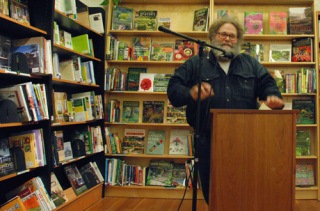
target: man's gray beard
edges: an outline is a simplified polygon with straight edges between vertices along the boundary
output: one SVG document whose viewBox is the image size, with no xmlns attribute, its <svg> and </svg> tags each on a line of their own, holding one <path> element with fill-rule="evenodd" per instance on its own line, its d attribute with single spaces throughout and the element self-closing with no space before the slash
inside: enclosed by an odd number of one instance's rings
<svg viewBox="0 0 320 211">
<path fill-rule="evenodd" d="M 232 60 L 225 57 L 224 56 L 223 52 L 220 51 L 215 49 L 212 49 L 213 52 L 216 57 L 220 61 L 227 61 Z M 240 45 L 237 43 L 232 46 L 230 50 L 227 50 L 227 52 L 232 52 L 234 56 L 234 58 L 238 55 L 240 54 Z M 213 40 L 211 43 L 213 46 L 224 49 L 221 44 L 217 41 Z"/>
</svg>

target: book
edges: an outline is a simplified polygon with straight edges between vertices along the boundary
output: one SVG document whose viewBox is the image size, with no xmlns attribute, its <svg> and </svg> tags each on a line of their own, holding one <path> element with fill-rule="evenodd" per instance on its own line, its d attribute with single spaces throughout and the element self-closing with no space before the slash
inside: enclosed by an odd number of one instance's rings
<svg viewBox="0 0 320 211">
<path fill-rule="evenodd" d="M 61 130 L 56 130 L 58 131 L 54 131 L 54 136 L 55 140 L 54 143 L 56 144 L 56 148 L 55 148 L 57 152 L 58 156 L 58 162 L 60 163 L 66 159 L 65 156 L 64 144 L 63 131 Z"/>
<path fill-rule="evenodd" d="M 194 42 L 186 40 L 176 40 L 175 45 L 174 55 L 173 60 L 176 61 L 185 61 L 191 57 L 195 55 L 196 55 L 196 47 L 194 43 Z"/>
<path fill-rule="evenodd" d="M 164 147 L 166 136 L 166 135 L 164 130 L 149 130 L 148 133 L 146 150 L 146 154 L 154 154 L 163 155 L 164 153 Z"/>
<path fill-rule="evenodd" d="M 159 17 L 158 20 L 158 27 L 161 26 L 166 27 L 164 28 L 170 29 L 171 27 L 171 18 L 169 17 Z"/>
<path fill-rule="evenodd" d="M 146 185 L 149 186 L 170 186 L 172 185 L 173 165 L 172 161 L 155 160 L 151 160 L 147 172 Z"/>
<path fill-rule="evenodd" d="M 169 154 L 178 155 L 188 155 L 188 136 L 190 133 L 190 131 L 185 129 L 171 129 L 170 132 L 170 141 L 169 150 Z"/>
<path fill-rule="evenodd" d="M 60 61 L 59 66 L 61 79 L 73 81 L 76 81 L 75 77 L 75 73 L 74 64 L 72 59 L 67 59 L 69 60 Z"/>
<path fill-rule="evenodd" d="M 309 37 L 305 37 L 307 38 L 294 38 L 292 41 L 292 62 L 313 62 L 313 47 L 314 49 L 313 43 L 313 39 Z"/>
<path fill-rule="evenodd" d="M 302 164 L 298 163 L 297 165 L 296 163 L 296 182 L 296 186 L 311 186 L 315 185 L 315 179 L 313 165 L 309 164 Z"/>
<path fill-rule="evenodd" d="M 64 169 L 66 175 L 70 183 L 72 188 L 77 196 L 84 192 L 88 189 L 78 169 L 76 165 L 72 163 L 72 164 L 65 166 Z"/>
<path fill-rule="evenodd" d="M 10 151 L 9 141 L 7 137 L 1 137 L 0 140 L 0 177 L 10 174 L 15 172 L 14 164 L 11 152 Z"/>
<path fill-rule="evenodd" d="M 235 18 L 236 16 L 235 12 L 233 10 L 223 9 L 219 9 L 221 10 L 217 10 L 217 19 L 225 18 L 229 17 L 230 18 Z"/>
<path fill-rule="evenodd" d="M 127 123 L 138 123 L 139 121 L 139 110 L 140 110 L 139 106 L 140 102 L 138 101 L 123 101 L 122 106 L 123 104 L 122 113 L 122 122 Z"/>
<path fill-rule="evenodd" d="M 261 12 L 257 12 L 245 11 L 244 14 L 244 28 L 245 34 L 263 34 L 263 13 Z"/>
<path fill-rule="evenodd" d="M 166 123 L 171 124 L 187 124 L 186 115 L 186 106 L 178 107 L 174 107 L 168 99 L 167 104 L 167 110 Z"/>
<path fill-rule="evenodd" d="M 139 90 L 137 91 L 146 92 L 153 92 L 154 82 L 154 75 L 156 74 L 152 73 L 140 73 L 139 82 Z"/>
<path fill-rule="evenodd" d="M 95 186 L 100 183 L 100 181 L 97 174 L 96 175 L 96 171 L 92 163 L 90 162 L 88 162 L 88 163 L 82 166 L 79 170 L 82 177 L 87 188 L 89 189 Z"/>
<path fill-rule="evenodd" d="M 11 38 L 3 35 L 0 35 L 0 47 L 1 45 L 0 52 L 0 69 L 9 70 L 11 70 L 10 64 L 9 62 L 11 58 L 11 50 L 10 52 L 11 46 Z"/>
<path fill-rule="evenodd" d="M 93 55 L 93 52 L 91 50 L 89 40 L 89 35 L 87 34 L 83 34 L 81 35 L 73 36 L 72 39 L 72 46 L 73 50 L 79 52 L 79 53 L 91 56 Z"/>
<path fill-rule="evenodd" d="M 40 51 L 39 44 L 29 44 L 31 45 L 13 46 L 11 49 L 11 54 L 15 54 L 20 53 L 24 54 L 27 62 L 28 64 L 28 73 L 38 73 L 42 72 L 43 67 L 41 67 L 40 55 Z"/>
<path fill-rule="evenodd" d="M 0 3 L 0 14 L 2 14 L 8 16 L 9 16 L 9 0 L 1 0 Z"/>
<path fill-rule="evenodd" d="M 172 61 L 173 59 L 173 54 L 175 47 L 175 43 L 171 42 L 152 42 L 151 56 L 150 59 L 152 61 Z"/>
<path fill-rule="evenodd" d="M 143 101 L 143 110 L 142 123 L 163 123 L 164 119 L 164 105 L 165 105 L 164 101 Z"/>
<path fill-rule="evenodd" d="M 262 62 L 264 61 L 264 45 L 262 44 L 254 44 L 250 43 L 250 55 L 254 57 L 257 61 Z"/>
<path fill-rule="evenodd" d="M 69 141 L 65 142 L 63 144 L 64 149 L 64 153 L 65 159 L 66 161 L 74 158 L 73 155 L 72 147 L 71 146 L 71 142 Z"/>
<path fill-rule="evenodd" d="M 157 31 L 157 15 L 158 11 L 156 10 L 137 10 L 135 11 L 134 24 L 134 29 L 139 30 Z"/>
<path fill-rule="evenodd" d="M 104 23 L 102 13 L 93 13 L 95 14 L 90 14 L 89 16 L 89 20 L 90 28 L 100 33 L 104 33 L 105 32 L 104 27 Z"/>
<path fill-rule="evenodd" d="M 141 73 L 146 73 L 147 69 L 148 68 L 143 68 L 129 67 L 128 70 L 127 78 L 126 82 L 127 84 L 127 88 L 125 88 L 129 91 L 137 91 L 139 90 L 140 74 Z"/>
<path fill-rule="evenodd" d="M 270 44 L 269 57 L 269 62 L 291 62 L 292 52 L 292 44 Z"/>
<path fill-rule="evenodd" d="M 15 197 L 11 199 L 5 203 L 1 205 L 0 210 L 1 211 L 27 211 L 27 210 L 20 197 L 19 196 L 15 196 Z"/>
<path fill-rule="evenodd" d="M 68 201 L 68 199 L 61 185 L 54 172 L 51 172 L 51 193 L 50 195 L 52 200 L 56 207 L 57 207 Z"/>
<path fill-rule="evenodd" d="M 122 143 L 122 150 L 124 154 L 144 154 L 145 144 L 145 130 L 143 129 L 125 129 L 124 136 Z"/>
<path fill-rule="evenodd" d="M 132 60 L 137 61 L 148 61 L 150 60 L 151 50 L 151 38 L 149 37 L 134 37 L 132 40 L 132 57 L 131 55 Z"/>
<path fill-rule="evenodd" d="M 172 74 L 154 74 L 153 87 L 153 92 L 167 92 L 167 89 L 170 78 L 174 75 Z"/>
<path fill-rule="evenodd" d="M 315 101 L 312 99 L 293 99 L 292 102 L 292 109 L 295 110 L 299 110 L 299 114 L 297 116 L 296 123 L 299 124 L 315 124 Z"/>
<path fill-rule="evenodd" d="M 311 155 L 311 142 L 310 137 L 311 139 L 311 134 L 310 130 L 300 130 L 300 129 L 296 131 L 296 156 L 302 156 Z"/>
<path fill-rule="evenodd" d="M 187 176 L 186 173 L 186 168 L 184 163 L 182 164 L 174 163 L 173 166 L 172 182 L 172 186 L 177 187 L 185 187 L 186 185 Z"/>
<path fill-rule="evenodd" d="M 313 13 L 311 7 L 289 7 L 288 12 L 288 28 L 289 34 L 313 34 Z"/>
<path fill-rule="evenodd" d="M 120 6 L 118 5 L 113 8 L 112 19 L 112 24 L 111 29 L 114 30 L 129 30 L 133 29 L 133 8 L 126 7 Z"/>
<path fill-rule="evenodd" d="M 66 122 L 68 121 L 67 114 L 68 114 L 67 103 L 68 99 L 67 98 L 67 93 L 65 92 L 58 92 L 54 91 L 53 94 L 53 99 L 54 105 L 53 110 L 54 108 L 54 122 Z"/>
<path fill-rule="evenodd" d="M 193 27 L 193 31 L 207 31 L 208 29 L 208 25 L 209 11 L 208 7 L 203 7 L 205 8 L 201 8 L 194 11 Z"/>
<path fill-rule="evenodd" d="M 28 2 L 26 1 L 10 0 L 10 11 L 9 13 L 11 18 L 12 18 L 26 25 L 30 25 L 30 16 L 29 11 Z"/>
<path fill-rule="evenodd" d="M 269 34 L 277 34 L 286 35 L 287 33 L 287 20 L 288 16 L 287 12 L 269 12 Z"/>
</svg>

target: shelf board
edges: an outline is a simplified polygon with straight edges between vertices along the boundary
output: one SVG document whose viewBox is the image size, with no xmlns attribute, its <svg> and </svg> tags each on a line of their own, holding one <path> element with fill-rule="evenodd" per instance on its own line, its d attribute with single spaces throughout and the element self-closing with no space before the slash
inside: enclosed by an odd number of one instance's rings
<svg viewBox="0 0 320 211">
<path fill-rule="evenodd" d="M 190 127 L 190 125 L 186 124 L 176 124 L 160 123 L 130 123 L 114 122 L 105 122 L 105 125 L 117 125 L 134 126 L 150 126 L 167 127 Z"/>
<path fill-rule="evenodd" d="M 150 37 L 157 36 L 175 36 L 173 35 L 159 31 L 155 31 L 137 30 L 110 30 L 109 34 L 110 33 L 116 36 L 152 36 Z M 177 33 L 188 36 L 197 37 L 206 37 L 208 36 L 208 32 L 206 31 L 184 31 L 182 32 L 177 32 Z"/>
<path fill-rule="evenodd" d="M 194 157 L 195 156 L 183 155 L 167 155 L 169 154 L 161 155 L 156 155 L 138 154 L 105 154 L 105 156 L 110 157 L 118 157 L 135 158 L 140 158 L 157 159 L 193 159 Z"/>
<path fill-rule="evenodd" d="M 311 156 L 296 156 L 296 159 L 299 160 L 316 160 L 318 157 L 314 155 L 309 155 Z"/>
<path fill-rule="evenodd" d="M 226 5 L 224 4 L 233 5 L 266 5 L 275 4 L 274 0 L 255 0 L 254 2 L 250 2 L 247 0 L 216 0 L 214 1 L 215 5 Z M 302 5 L 310 5 L 314 3 L 314 1 L 312 0 L 281 0 L 281 5 Z M 278 2 L 277 4 L 279 4 Z"/>
<path fill-rule="evenodd" d="M 142 61 L 126 60 L 105 60 L 110 64 L 127 64 L 131 65 L 135 64 L 139 65 L 143 64 L 148 65 L 180 65 L 184 63 L 184 61 Z"/>
<path fill-rule="evenodd" d="M 132 95 L 167 95 L 167 93 L 165 92 L 150 92 L 134 91 L 113 91 L 107 90 L 109 91 L 105 91 L 105 93 L 112 94 L 124 94 L 129 95 L 127 94 Z"/>
<path fill-rule="evenodd" d="M 99 87 L 99 85 L 86 83 L 82 82 L 71 81 L 69 80 L 61 79 L 57 78 L 53 78 L 53 80 L 52 78 L 53 84 L 59 85 L 63 84 L 68 85 L 72 85 L 72 86 L 76 85 L 81 86 L 96 87 Z"/>
<path fill-rule="evenodd" d="M 63 46 L 57 44 L 53 44 L 53 52 L 55 52 L 59 54 L 63 59 L 63 57 L 67 57 L 70 58 L 70 55 L 76 55 L 80 57 L 84 61 L 88 60 L 92 60 L 96 61 L 101 62 L 101 59 L 99 59 L 95 57 L 83 54 L 73 50 L 74 49 L 67 48 Z"/>
</svg>

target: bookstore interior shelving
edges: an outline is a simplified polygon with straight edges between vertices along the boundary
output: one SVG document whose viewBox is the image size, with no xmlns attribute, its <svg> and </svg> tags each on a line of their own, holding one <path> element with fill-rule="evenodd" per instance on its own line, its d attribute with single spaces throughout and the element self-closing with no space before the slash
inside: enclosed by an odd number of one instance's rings
<svg viewBox="0 0 320 211">
<path fill-rule="evenodd" d="M 104 155 L 103 150 L 99 152 L 88 154 L 65 161 L 55 161 L 54 155 L 54 133 L 59 130 L 63 131 L 65 136 L 71 139 L 73 132 L 82 127 L 100 127 L 104 144 L 104 122 L 103 118 L 99 118 L 87 121 L 69 122 L 62 122 L 56 123 L 54 115 L 54 102 L 53 91 L 66 92 L 69 98 L 73 94 L 83 92 L 93 92 L 97 95 L 101 95 L 103 100 L 103 91 L 105 58 L 105 35 L 90 28 L 88 14 L 101 13 L 104 21 L 105 17 L 105 10 L 100 7 L 92 7 L 88 8 L 78 0 L 77 5 L 78 9 L 82 7 L 86 9 L 87 23 L 71 19 L 65 14 L 55 9 L 55 5 L 54 1 L 33 0 L 28 2 L 30 18 L 30 26 L 20 22 L 6 15 L 0 14 L 0 24 L 1 34 L 12 39 L 16 39 L 38 37 L 43 37 L 51 42 L 52 50 L 46 53 L 58 53 L 60 61 L 73 58 L 75 56 L 80 57 L 82 61 L 93 61 L 94 72 L 96 80 L 95 84 L 61 79 L 47 73 L 29 74 L 15 74 L 0 68 L 0 74 L 1 88 L 28 82 L 45 84 L 46 90 L 45 90 L 47 101 L 49 116 L 43 120 L 24 122 L 13 122 L 0 124 L 1 138 L 5 138 L 14 133 L 38 129 L 42 129 L 44 144 L 44 149 L 46 164 L 42 166 L 19 171 L 0 177 L 0 185 L 1 189 L 0 200 L 0 204 L 7 202 L 6 193 L 14 189 L 35 177 L 40 177 L 49 195 L 51 190 L 51 173 L 55 173 L 64 191 L 69 193 L 74 192 L 64 170 L 65 167 L 74 164 L 79 168 L 90 162 L 96 162 L 100 172 L 104 172 Z M 87 34 L 92 41 L 94 51 L 94 55 L 90 56 L 54 43 L 54 21 L 59 24 L 60 28 L 75 36 L 82 34 Z M 80 210 L 85 209 L 93 204 L 102 198 L 104 193 L 104 185 L 102 181 L 99 184 L 78 195 L 70 194 L 74 197 L 54 210 Z"/>
<path fill-rule="evenodd" d="M 158 10 L 158 17 L 171 17 L 171 30 L 193 38 L 208 41 L 208 32 L 196 32 L 192 30 L 194 11 L 200 8 L 209 7 L 209 24 L 213 22 L 217 16 L 217 11 L 222 9 L 230 11 L 237 16 L 240 22 L 244 20 L 244 11 L 256 11 L 263 12 L 263 34 L 244 34 L 244 42 L 264 44 L 264 61 L 260 62 L 270 71 L 281 70 L 285 73 L 295 73 L 300 69 L 304 67 L 318 69 L 318 32 L 317 21 L 319 17 L 315 10 L 315 2 L 311 0 L 302 1 L 298 0 L 286 0 L 277 2 L 270 0 L 257 0 L 248 2 L 244 0 L 204 0 L 178 1 L 166 1 L 158 0 L 154 1 L 134 0 L 123 0 L 118 5 L 139 10 Z M 311 7 L 313 22 L 313 34 L 297 34 L 273 35 L 269 34 L 269 12 L 278 11 L 288 12 L 289 7 Z M 319 118 L 317 114 L 314 124 L 297 124 L 297 130 L 307 130 L 311 132 L 311 155 L 305 156 L 296 156 L 296 163 L 307 163 L 312 165 L 314 169 L 315 181 L 315 185 L 307 187 L 296 187 L 295 191 L 296 199 L 316 199 L 320 200 L 319 177 Z M 269 62 L 269 47 L 271 43 L 280 44 L 291 44 L 292 40 L 300 37 L 308 37 L 314 39 L 314 58 L 313 62 Z M 166 136 L 166 145 L 164 155 L 156 157 L 149 155 L 106 155 L 106 157 L 122 157 L 127 163 L 146 165 L 153 159 L 165 159 L 182 162 L 192 158 L 186 157 L 182 158 L 168 155 L 168 131 L 173 128 L 189 128 L 188 125 L 156 124 L 142 124 L 140 118 L 139 123 L 118 123 L 105 122 L 109 131 L 123 134 L 125 128 L 163 129 L 167 131 Z M 130 67 L 140 67 L 147 68 L 147 72 L 152 73 L 161 73 L 174 74 L 174 69 L 183 63 L 180 61 L 158 61 L 106 60 L 106 67 L 118 67 L 122 71 L 126 71 Z M 171 42 L 180 38 L 159 31 L 127 30 L 111 30 L 113 5 L 112 3 L 108 6 L 107 27 L 107 32 L 115 36 L 118 40 L 130 43 L 132 38 L 137 36 L 142 37 L 151 37 L 152 41 Z M 127 196 L 127 195 L 148 197 L 169 197 L 167 193 L 170 191 L 170 197 L 181 197 L 178 189 L 168 190 L 164 188 L 146 187 L 117 187 L 107 186 L 105 192 L 107 196 Z M 126 100 L 135 100 L 139 99 L 140 103 L 144 100 L 164 100 L 167 104 L 167 98 L 166 93 L 148 93 L 124 91 L 105 91 L 105 104 L 111 99 L 118 99 L 120 103 Z M 315 109 L 316 114 L 319 112 L 319 96 L 317 90 L 316 93 L 309 93 L 305 94 L 295 93 L 283 93 L 283 97 L 288 104 L 291 104 L 293 99 L 310 99 L 314 100 L 316 104 Z M 146 194 L 153 190 L 156 194 Z M 316 79 L 319 80 L 318 75 L 318 71 L 316 71 Z M 140 113 L 142 109 L 140 105 Z"/>
</svg>

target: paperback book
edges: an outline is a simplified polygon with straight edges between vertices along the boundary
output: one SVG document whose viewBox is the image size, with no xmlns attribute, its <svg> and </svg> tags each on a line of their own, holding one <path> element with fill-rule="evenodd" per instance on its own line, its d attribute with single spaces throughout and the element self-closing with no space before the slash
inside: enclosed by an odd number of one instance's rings
<svg viewBox="0 0 320 211">
<path fill-rule="evenodd" d="M 315 124 L 315 101 L 312 99 L 293 99 L 292 102 L 292 109 L 294 110 L 298 110 L 299 112 L 299 114 L 297 116 L 297 124 Z"/>
<path fill-rule="evenodd" d="M 133 8 L 131 8 L 120 6 L 116 6 L 113 8 L 112 21 L 112 30 L 129 30 L 133 29 Z"/>
<path fill-rule="evenodd" d="M 166 137 L 165 137 L 166 135 L 164 130 L 149 130 L 148 132 L 147 145 L 146 150 L 146 154 L 154 154 L 163 155 L 164 153 L 164 146 Z"/>
<path fill-rule="evenodd" d="M 175 47 L 175 43 L 168 42 L 164 43 L 166 42 L 159 43 L 161 42 L 152 42 L 151 59 L 153 61 L 172 61 L 173 59 L 173 54 Z"/>
<path fill-rule="evenodd" d="M 145 130 L 143 129 L 125 129 L 125 132 L 124 137 L 122 143 L 122 150 L 124 154 L 144 154 L 145 144 Z"/>
<path fill-rule="evenodd" d="M 315 179 L 313 165 L 309 164 L 296 164 L 296 186 L 311 186 L 315 185 Z"/>
<path fill-rule="evenodd" d="M 208 27 L 209 10 L 206 6 L 205 8 L 198 9 L 194 11 L 193 29 L 193 31 L 207 31 Z"/>
<path fill-rule="evenodd" d="M 132 40 L 132 60 L 137 61 L 148 61 L 150 60 L 151 50 L 151 38 L 149 37 L 134 37 Z"/>
<path fill-rule="evenodd" d="M 158 20 L 158 26 L 162 26 L 168 29 L 170 29 L 171 25 L 171 18 L 167 17 L 168 18 L 164 17 L 159 17 Z"/>
<path fill-rule="evenodd" d="M 72 188 L 77 196 L 78 195 L 79 195 L 87 190 L 87 186 L 86 186 L 84 181 L 76 165 L 75 164 L 71 164 L 69 165 L 64 167 L 64 169 L 66 176 L 67 176 Z"/>
<path fill-rule="evenodd" d="M 153 185 L 156 186 L 171 186 L 172 182 L 173 168 L 173 164 L 171 161 L 155 160 L 151 160 L 148 169 L 147 177 L 146 181 L 146 185 L 149 186 Z"/>
<path fill-rule="evenodd" d="M 291 62 L 292 52 L 292 45 L 290 44 L 270 44 L 269 57 L 269 62 Z"/>
<path fill-rule="evenodd" d="M 15 168 L 11 152 L 10 151 L 9 141 L 8 138 L 4 137 L 0 139 L 0 177 L 1 177 L 15 172 Z"/>
<path fill-rule="evenodd" d="M 309 37 L 305 37 L 307 38 L 296 38 L 292 40 L 292 62 L 313 62 L 313 39 Z"/>
<path fill-rule="evenodd" d="M 244 28 L 245 34 L 263 34 L 263 13 L 261 12 L 251 12 L 247 11 L 249 12 L 244 12 Z"/>
<path fill-rule="evenodd" d="M 310 130 L 297 130 L 296 135 L 296 156 L 304 156 L 311 155 L 311 141 L 310 139 L 311 135 Z"/>
<path fill-rule="evenodd" d="M 196 45 L 194 42 L 186 40 L 176 40 L 175 45 L 174 55 L 173 60 L 176 61 L 185 61 L 189 59 L 191 57 L 195 55 L 196 55 L 197 46 Z"/>
<path fill-rule="evenodd" d="M 127 123 L 138 123 L 139 121 L 139 101 L 123 101 L 122 118 L 122 122 Z"/>
<path fill-rule="evenodd" d="M 190 131 L 185 129 L 172 129 L 170 132 L 170 139 L 169 154 L 180 155 L 188 155 L 188 145 L 189 147 L 188 140 L 188 136 L 190 133 Z"/>
<path fill-rule="evenodd" d="M 286 35 L 287 33 L 287 12 L 270 12 L 269 15 L 269 34 L 275 34 Z"/>
<path fill-rule="evenodd" d="M 164 117 L 164 108 L 165 102 L 163 101 L 143 101 L 143 111 L 142 122 L 145 123 L 163 123 Z"/>
<path fill-rule="evenodd" d="M 142 68 L 130 67 L 128 69 L 127 78 L 126 83 L 127 81 L 127 90 L 130 91 L 137 91 L 139 90 L 140 74 L 141 73 L 146 73 L 147 69 L 146 68 Z"/>
<path fill-rule="evenodd" d="M 170 74 L 154 74 L 153 87 L 153 92 L 167 92 L 167 89 L 170 78 L 174 75 Z"/>
<path fill-rule="evenodd" d="M 153 92 L 154 90 L 154 78 L 155 74 L 153 73 L 140 73 L 139 84 L 139 90 L 137 91 L 146 92 Z"/>
<path fill-rule="evenodd" d="M 313 34 L 313 20 L 312 22 L 313 13 L 311 7 L 290 7 L 288 11 L 288 24 L 289 34 Z"/>
<path fill-rule="evenodd" d="M 134 29 L 138 30 L 142 30 L 155 31 L 157 30 L 157 13 L 159 13 L 155 10 L 138 10 L 135 12 L 134 25 Z"/>
</svg>

